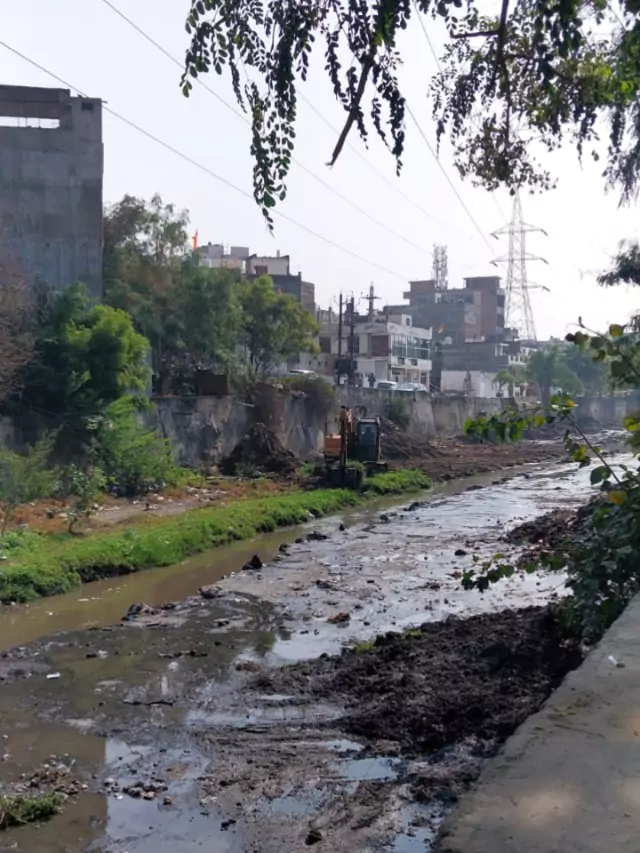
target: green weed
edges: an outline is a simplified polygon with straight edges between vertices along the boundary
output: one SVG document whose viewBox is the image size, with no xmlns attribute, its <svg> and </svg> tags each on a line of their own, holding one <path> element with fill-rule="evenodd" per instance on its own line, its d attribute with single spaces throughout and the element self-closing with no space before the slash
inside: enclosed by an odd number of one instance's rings
<svg viewBox="0 0 640 853">
<path fill-rule="evenodd" d="M 64 801 L 62 794 L 52 793 L 33 796 L 8 796 L 0 797 L 0 829 L 6 829 L 10 827 L 24 825 L 30 823 L 38 823 L 48 819 L 59 812 Z"/>
</svg>

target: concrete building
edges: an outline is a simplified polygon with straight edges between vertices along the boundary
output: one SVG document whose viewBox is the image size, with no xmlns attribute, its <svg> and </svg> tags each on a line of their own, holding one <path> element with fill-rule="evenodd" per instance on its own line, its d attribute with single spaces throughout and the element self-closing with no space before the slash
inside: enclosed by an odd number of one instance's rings
<svg viewBox="0 0 640 853">
<path fill-rule="evenodd" d="M 272 278 L 274 287 L 278 292 L 291 295 L 310 313 L 315 317 L 315 287 L 314 283 L 303 281 L 301 271 L 296 274 L 291 273 L 289 255 L 282 255 L 278 252 L 276 256 L 268 256 L 250 255 L 247 259 L 247 266 L 246 273 L 249 278 L 268 275 Z"/>
<path fill-rule="evenodd" d="M 457 346 L 467 341 L 479 341 L 500 340 L 504 338 L 505 293 L 500 286 L 500 278 L 496 276 L 465 278 L 465 287 L 439 290 L 434 280 L 410 281 L 410 290 L 404 293 L 404 298 L 409 300 L 409 306 L 402 309 L 411 314 L 415 324 L 433 329 L 435 340 L 446 341 L 449 346 Z M 397 310 L 397 305 L 391 310 Z"/>
<path fill-rule="evenodd" d="M 338 323 L 335 317 L 323 324 L 319 338 L 320 354 L 309 359 L 316 359 L 318 363 L 313 369 L 333 376 L 335 364 L 341 350 L 343 357 L 352 356 L 355 362 L 354 371 L 361 376 L 366 387 L 368 375 L 373 374 L 377 380 L 392 380 L 399 383 L 410 382 L 421 382 L 429 386 L 431 367 L 431 348 L 432 330 L 413 326 L 411 316 L 405 315 L 378 316 L 372 322 L 368 318 L 356 317 L 352 336 L 350 326 L 345 323 L 342 330 L 342 344 L 340 348 Z"/>
<path fill-rule="evenodd" d="M 99 98 L 73 97 L 67 89 L 25 87 L 0 85 L 0 252 L 30 281 L 41 281 L 56 289 L 64 288 L 74 281 L 83 281 L 97 298 L 102 296 L 103 145 L 102 140 L 102 104 Z"/>
<path fill-rule="evenodd" d="M 250 251 L 248 247 L 238 246 L 230 246 L 227 250 L 223 244 L 215 244 L 209 243 L 198 248 L 198 252 L 200 256 L 200 262 L 204 267 L 215 268 L 233 269 L 238 270 L 241 274 L 245 274 L 247 270 L 247 261 Z"/>
</svg>

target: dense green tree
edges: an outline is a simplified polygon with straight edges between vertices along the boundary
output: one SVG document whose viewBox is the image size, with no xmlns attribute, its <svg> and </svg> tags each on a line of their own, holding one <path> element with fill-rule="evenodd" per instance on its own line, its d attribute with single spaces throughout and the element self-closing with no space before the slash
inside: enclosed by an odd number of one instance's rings
<svg viewBox="0 0 640 853">
<path fill-rule="evenodd" d="M 195 369 L 206 367 L 225 369 L 234 358 L 240 311 L 237 293 L 239 274 L 234 271 L 201 267 L 197 254 L 189 250 L 187 235 L 189 219 L 187 211 L 176 211 L 173 205 L 165 205 L 157 194 L 150 202 L 127 196 L 107 210 L 105 217 L 105 301 L 110 305 L 128 312 L 133 318 L 136 328 L 150 341 L 154 379 L 154 392 L 163 393 L 190 385 Z"/>
<path fill-rule="evenodd" d="M 548 408 L 552 390 L 557 388 L 566 393 L 575 393 L 581 390 L 582 384 L 575 372 L 569 366 L 563 348 L 555 346 L 534 351 L 528 358 L 526 366 L 527 377 L 536 383 L 540 391 L 541 402 L 544 408 Z"/>
<path fill-rule="evenodd" d="M 310 314 L 289 295 L 276 293 L 274 289 L 272 279 L 268 276 L 262 276 L 252 281 L 245 282 L 240 286 L 241 326 L 241 340 L 246 349 L 248 361 L 252 371 L 259 375 L 265 375 L 278 365 L 302 352 L 317 352 L 317 345 L 313 339 L 320 329 Z"/>
<path fill-rule="evenodd" d="M 526 375 L 524 370 L 518 366 L 512 366 L 501 370 L 496 374 L 495 381 L 501 391 L 504 386 L 507 386 L 509 398 L 514 396 L 515 386 L 526 384 Z"/>
<path fill-rule="evenodd" d="M 23 380 L 25 367 L 33 357 L 33 325 L 35 302 L 32 290 L 21 275 L 8 265 L 0 262 L 0 403 L 5 401 L 18 391 Z"/>
<path fill-rule="evenodd" d="M 186 26 L 192 40 L 186 55 L 183 90 L 188 96 L 195 78 L 210 71 L 229 72 L 237 99 L 251 116 L 255 197 L 267 217 L 278 199 L 283 199 L 294 146 L 299 86 L 306 81 L 313 47 L 323 52 L 325 72 L 346 117 L 330 161 L 335 162 L 354 127 L 365 141 L 372 129 L 384 140 L 400 170 L 406 135 L 405 114 L 414 119 L 399 86 L 396 72 L 403 59 L 399 36 L 419 16 L 426 29 L 437 19 L 445 24 L 450 38 L 439 75 L 431 82 L 437 138 L 450 137 L 458 170 L 486 187 L 530 185 L 543 188 L 553 185 L 553 176 L 536 160 L 536 151 L 553 151 L 567 139 L 580 154 L 605 155 L 604 176 L 628 198 L 634 196 L 640 171 L 640 9 L 632 0 L 585 2 L 578 0 L 501 0 L 500 10 L 489 16 L 481 0 L 441 0 L 437 3 L 426 0 L 309 0 L 303 3 L 283 3 L 278 0 L 192 0 Z M 607 136 L 606 150 L 597 150 L 598 135 Z"/>
<path fill-rule="evenodd" d="M 135 331 L 130 317 L 123 311 L 95 303 L 84 285 L 75 282 L 60 294 L 50 294 L 40 309 L 40 324 L 35 337 L 35 356 L 25 372 L 22 400 L 37 410 L 58 415 L 79 415 L 95 413 L 129 392 L 144 390 L 149 377 L 147 340 Z"/>
<path fill-rule="evenodd" d="M 593 358 L 594 353 L 572 345 L 564 345 L 563 348 L 565 364 L 579 379 L 584 391 L 590 393 L 603 393 L 609 390 L 611 379 L 609 365 L 606 361 L 600 361 Z"/>
</svg>

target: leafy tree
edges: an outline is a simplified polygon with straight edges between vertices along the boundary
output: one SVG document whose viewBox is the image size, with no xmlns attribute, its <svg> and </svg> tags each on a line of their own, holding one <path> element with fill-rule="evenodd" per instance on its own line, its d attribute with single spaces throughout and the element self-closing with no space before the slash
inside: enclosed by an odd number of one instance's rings
<svg viewBox="0 0 640 853">
<path fill-rule="evenodd" d="M 136 401 L 130 397 L 124 397 L 109 405 L 101 416 L 93 422 L 93 455 L 99 468 L 104 474 L 108 488 L 119 496 L 132 496 L 162 489 L 167 485 L 178 485 L 184 473 L 176 464 L 169 443 L 154 431 L 146 428 L 142 423 Z"/>
<path fill-rule="evenodd" d="M 245 282 L 240 286 L 241 326 L 241 340 L 246 349 L 250 367 L 256 374 L 265 375 L 282 362 L 302 352 L 317 352 L 317 345 L 313 338 L 320 330 L 311 315 L 288 294 L 279 294 L 275 292 L 272 280 L 269 276 L 262 276 L 252 281 Z"/>
<path fill-rule="evenodd" d="M 191 263 L 184 266 L 181 293 L 178 303 L 183 319 L 183 341 L 193 367 L 228 367 L 236 359 L 236 347 L 241 324 L 240 275 L 236 270 L 211 269 Z"/>
<path fill-rule="evenodd" d="M 126 313 L 108 306 L 95 304 L 84 284 L 74 283 L 59 294 L 50 294 L 40 312 L 40 326 L 36 335 L 34 360 L 26 371 L 22 402 L 28 402 L 34 409 L 56 414 L 82 415 L 97 412 L 127 393 L 145 389 L 149 374 L 147 363 L 148 343 L 143 336 L 135 332 L 131 319 Z"/>
<path fill-rule="evenodd" d="M 8 265 L 0 263 L 0 402 L 4 401 L 17 392 L 21 385 L 25 367 L 33 357 L 34 348 L 33 341 L 33 328 L 34 296 L 25 279 Z"/>
<path fill-rule="evenodd" d="M 184 95 L 191 93 L 193 79 L 210 71 L 229 72 L 237 100 L 251 116 L 255 198 L 271 224 L 270 210 L 284 197 L 294 144 L 299 87 L 306 82 L 313 47 L 320 45 L 327 77 L 347 116 L 330 160 L 333 165 L 354 127 L 365 142 L 372 128 L 383 140 L 401 169 L 408 107 L 398 85 L 397 70 L 403 58 L 397 38 L 419 15 L 427 28 L 435 18 L 445 23 L 450 37 L 441 71 L 432 82 L 433 108 L 438 138 L 450 137 L 458 170 L 491 190 L 499 185 L 550 188 L 553 176 L 536 161 L 536 149 L 552 151 L 569 139 L 581 157 L 586 151 L 598 160 L 597 138 L 604 128 L 608 136 L 604 174 L 608 182 L 619 186 L 625 199 L 634 196 L 640 167 L 640 79 L 637 57 L 640 46 L 640 11 L 633 1 L 585 3 L 578 0 L 502 0 L 499 15 L 487 16 L 480 2 L 409 0 L 331 0 L 327 2 L 283 3 L 278 0 L 192 0 L 186 27 L 191 37 L 182 82 Z M 248 67 L 250 83 L 241 84 Z"/>
<path fill-rule="evenodd" d="M 601 393 L 609 390 L 611 381 L 610 368 L 608 361 L 594 359 L 595 352 L 584 349 L 577 346 L 564 344 L 562 348 L 566 365 L 576 376 L 580 382 L 584 391 L 592 393 Z"/>
<path fill-rule="evenodd" d="M 173 204 L 164 204 L 159 194 L 155 194 L 148 203 L 141 199 L 126 194 L 119 202 L 108 207 L 105 211 L 103 226 L 103 257 L 104 277 L 107 282 L 127 274 L 130 262 L 137 268 L 141 258 L 158 264 L 183 256 L 188 250 L 188 236 L 189 216 L 186 210 L 177 210 Z"/>
<path fill-rule="evenodd" d="M 496 375 L 495 381 L 501 391 L 505 385 L 508 386 L 508 395 L 513 398 L 514 395 L 514 389 L 516 385 L 524 384 L 526 381 L 526 377 L 523 371 L 517 367 L 511 367 L 500 370 Z"/>
<path fill-rule="evenodd" d="M 540 391 L 541 401 L 544 408 L 548 409 L 551 397 L 551 389 L 558 388 L 567 393 L 573 393 L 581 389 L 582 385 L 577 376 L 568 365 L 563 350 L 558 347 L 551 347 L 547 349 L 538 349 L 530 355 L 526 365 L 527 376 L 536 383 Z"/>
</svg>

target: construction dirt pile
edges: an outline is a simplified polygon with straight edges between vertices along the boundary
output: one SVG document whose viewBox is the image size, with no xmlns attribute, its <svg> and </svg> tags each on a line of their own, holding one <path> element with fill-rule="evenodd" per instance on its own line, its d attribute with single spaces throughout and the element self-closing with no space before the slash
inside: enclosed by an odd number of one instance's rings
<svg viewBox="0 0 640 853">
<path fill-rule="evenodd" d="M 285 448 L 275 434 L 262 423 L 256 423 L 249 430 L 228 456 L 221 461 L 219 467 L 223 474 L 231 476 L 253 471 L 265 474 L 275 474 L 285 478 L 295 474 L 300 464 L 295 454 Z"/>
<path fill-rule="evenodd" d="M 443 622 L 429 622 L 407 634 L 391 633 L 378 637 L 370 647 L 285 667 L 260 681 L 261 691 L 294 694 L 343 708 L 338 724 L 347 735 L 380 743 L 397 744 L 405 755 L 424 755 L 473 741 L 480 753 L 490 754 L 531 714 L 535 712 L 568 672 L 583 660 L 579 642 L 567 641 L 551 607 L 532 607 L 464 618 L 451 617 Z M 453 782 L 441 768 L 435 779 L 426 771 L 424 780 L 416 779 L 417 792 L 429 800 Z"/>
<path fill-rule="evenodd" d="M 436 457 L 442 454 L 430 442 L 413 438 L 403 431 L 393 422 L 385 417 L 380 418 L 382 451 L 383 458 L 387 460 L 414 460 L 426 457 Z"/>
</svg>

